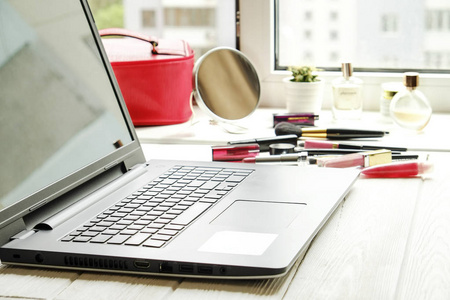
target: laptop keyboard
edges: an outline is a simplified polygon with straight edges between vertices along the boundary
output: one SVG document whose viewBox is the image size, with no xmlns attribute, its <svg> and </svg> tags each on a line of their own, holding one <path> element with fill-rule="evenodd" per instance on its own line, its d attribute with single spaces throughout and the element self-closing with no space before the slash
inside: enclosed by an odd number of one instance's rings
<svg viewBox="0 0 450 300">
<path fill-rule="evenodd" d="M 93 243 L 153 247 L 159 248 L 175 238 L 180 232 L 232 190 L 250 174 L 252 170 L 228 168 L 222 168 L 175 166 L 164 174 L 155 179 L 137 191 L 110 207 L 82 226 L 60 240 L 64 242 Z"/>
</svg>

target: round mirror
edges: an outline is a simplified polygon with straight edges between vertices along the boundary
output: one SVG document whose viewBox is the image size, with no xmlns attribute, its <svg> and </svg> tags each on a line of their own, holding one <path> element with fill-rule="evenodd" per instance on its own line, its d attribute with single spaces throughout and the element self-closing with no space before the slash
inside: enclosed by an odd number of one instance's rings
<svg viewBox="0 0 450 300">
<path fill-rule="evenodd" d="M 211 50 L 201 57 L 196 63 L 193 70 L 194 84 L 194 96 L 199 106 L 209 115 L 215 120 L 225 122 L 230 122 L 242 119 L 251 114 L 258 107 L 260 96 L 260 84 L 256 71 L 250 62 L 240 51 L 230 48 L 221 47 Z"/>
</svg>

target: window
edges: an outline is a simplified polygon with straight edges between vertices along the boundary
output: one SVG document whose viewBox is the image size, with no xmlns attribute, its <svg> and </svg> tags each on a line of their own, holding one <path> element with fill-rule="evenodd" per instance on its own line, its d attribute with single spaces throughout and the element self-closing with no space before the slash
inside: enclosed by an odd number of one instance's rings
<svg viewBox="0 0 450 300">
<path fill-rule="evenodd" d="M 122 27 L 140 33 L 161 38 L 186 40 L 194 51 L 197 58 L 214 47 L 223 46 L 236 47 L 236 17 L 235 0 L 198 0 L 187 3 L 186 1 L 177 0 L 89 0 L 90 6 L 99 29 L 110 27 Z"/>
<path fill-rule="evenodd" d="M 156 27 L 156 14 L 154 10 L 142 10 L 142 25 L 143 27 L 152 28 Z"/>
<path fill-rule="evenodd" d="M 381 0 L 360 1 L 356 0 L 247 0 L 241 2 L 241 50 L 254 62 L 261 80 L 263 93 L 261 101 L 262 105 L 284 107 L 282 78 L 287 76 L 286 66 L 293 64 L 303 64 L 304 53 L 311 53 L 315 65 L 326 70 L 322 75 L 327 85 L 340 74 L 340 63 L 344 56 L 351 59 L 357 76 L 363 78 L 365 85 L 365 109 L 378 111 L 381 83 L 391 81 L 401 81 L 404 71 L 417 70 L 420 74 L 420 87 L 430 100 L 435 111 L 450 111 L 450 101 L 446 101 L 450 92 L 450 30 L 443 30 L 449 26 L 450 19 L 446 16 L 450 8 L 450 2 L 424 0 L 400 2 Z M 314 16 L 310 22 L 304 22 L 297 16 L 303 16 L 308 10 Z M 308 28 L 314 40 L 305 40 L 304 33 Z M 337 33 L 335 41 L 330 42 L 330 34 L 334 29 Z M 325 108 L 331 104 L 331 95 L 326 95 Z M 330 17 L 335 12 L 339 17 L 335 19 Z"/>
<path fill-rule="evenodd" d="M 450 9 L 443 10 L 439 10 L 431 8 L 426 11 L 426 29 L 429 31 L 445 31 L 449 32 L 450 30 Z"/>
<path fill-rule="evenodd" d="M 197 8 L 188 8 L 180 7 L 172 8 L 174 7 L 169 7 L 164 9 L 164 14 L 165 26 L 175 26 L 182 27 L 180 26 L 191 27 L 202 26 L 211 27 L 215 27 L 216 13 L 216 8 L 205 8 L 201 7 Z"/>
<path fill-rule="evenodd" d="M 396 14 L 382 14 L 381 17 L 381 31 L 385 33 L 393 33 L 397 32 L 398 28 L 397 27 L 397 20 L 398 18 Z"/>
</svg>

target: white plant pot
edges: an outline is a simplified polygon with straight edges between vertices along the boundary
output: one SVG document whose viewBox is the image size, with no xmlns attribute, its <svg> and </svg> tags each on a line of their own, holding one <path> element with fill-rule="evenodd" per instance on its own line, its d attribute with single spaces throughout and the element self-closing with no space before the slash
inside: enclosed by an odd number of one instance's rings
<svg viewBox="0 0 450 300">
<path fill-rule="evenodd" d="M 291 113 L 306 112 L 314 113 L 319 114 L 321 110 L 323 100 L 324 84 L 323 80 L 315 82 L 294 82 L 290 81 L 293 77 L 283 78 L 285 88 L 286 104 L 287 111 Z"/>
</svg>

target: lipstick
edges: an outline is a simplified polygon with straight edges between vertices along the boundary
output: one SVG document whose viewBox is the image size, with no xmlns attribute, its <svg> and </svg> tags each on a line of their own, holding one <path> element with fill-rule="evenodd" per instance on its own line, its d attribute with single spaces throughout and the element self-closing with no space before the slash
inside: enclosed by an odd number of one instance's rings
<svg viewBox="0 0 450 300">
<path fill-rule="evenodd" d="M 317 159 L 317 164 L 319 167 L 338 168 L 357 167 L 355 166 L 364 167 L 368 167 L 376 165 L 389 163 L 392 162 L 392 154 L 390 150 L 378 150 L 374 151 L 368 151 L 359 153 L 349 154 L 338 157 L 333 158 L 329 158 Z"/>
<path fill-rule="evenodd" d="M 396 162 L 388 164 L 375 166 L 363 169 L 361 172 L 362 176 L 368 178 L 401 178 L 416 177 L 423 174 L 427 174 L 432 172 L 434 168 L 433 164 L 429 162 L 421 162 L 415 161 L 413 162 Z"/>
<path fill-rule="evenodd" d="M 260 152 L 260 148 L 258 144 L 255 143 L 251 144 L 228 145 L 224 146 L 212 146 L 212 161 L 232 161 L 239 162 L 243 159 L 247 157 L 254 157 Z"/>
</svg>

